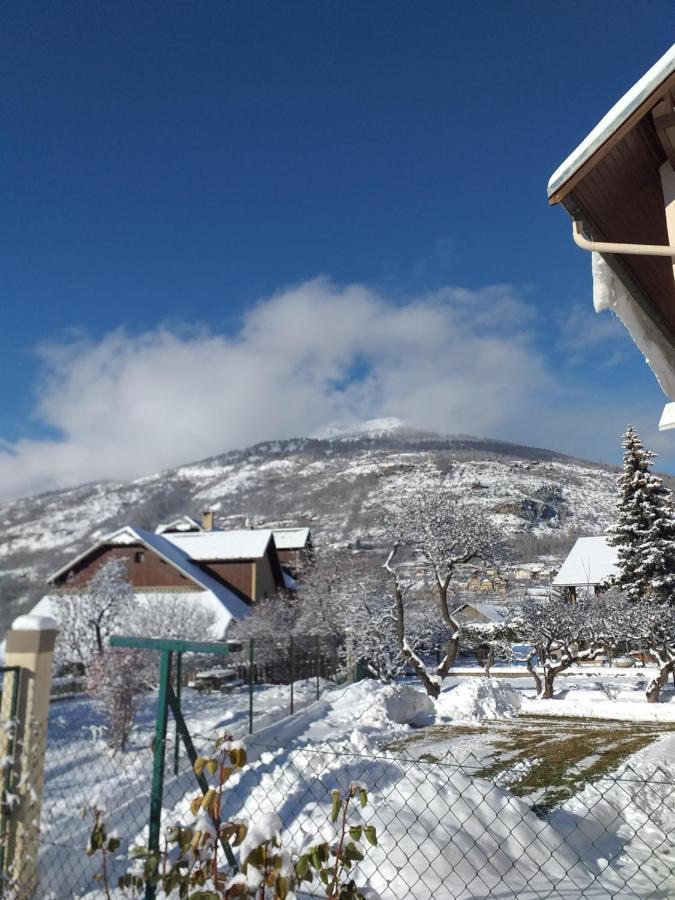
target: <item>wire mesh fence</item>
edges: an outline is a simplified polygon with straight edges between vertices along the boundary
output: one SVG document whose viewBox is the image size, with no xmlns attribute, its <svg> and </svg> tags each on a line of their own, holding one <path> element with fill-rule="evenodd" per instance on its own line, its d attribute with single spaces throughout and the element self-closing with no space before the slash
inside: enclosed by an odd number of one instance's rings
<svg viewBox="0 0 675 900">
<path fill-rule="evenodd" d="M 323 691 L 344 681 L 348 673 L 348 666 L 345 660 L 343 648 L 335 637 L 318 635 L 280 639 L 250 639 L 243 642 L 241 650 L 232 654 L 228 662 L 237 684 L 247 687 L 249 694 L 249 734 L 264 726 L 269 713 L 269 703 L 275 687 L 280 707 L 286 706 L 288 714 L 292 714 L 304 705 L 320 697 Z"/>
<path fill-rule="evenodd" d="M 675 795 L 671 771 L 653 762 L 624 762 L 609 770 L 590 767 L 585 774 L 564 771 L 549 762 L 534 760 L 524 780 L 521 763 L 498 770 L 470 752 L 456 758 L 449 746 L 442 759 L 414 758 L 404 749 L 375 750 L 353 739 L 298 741 L 286 724 L 278 722 L 247 738 L 248 764 L 224 785 L 222 799 L 223 816 L 255 822 L 273 811 L 281 818 L 283 844 L 295 857 L 317 840 L 336 842 L 336 826 L 331 819 L 331 792 L 355 784 L 367 788 L 367 805 L 354 804 L 349 821 L 376 828 L 377 846 L 368 845 L 349 875 L 385 900 L 461 898 L 663 898 L 675 896 L 675 857 L 671 840 Z M 112 754 L 107 745 L 104 723 L 93 701 L 86 696 L 55 703 L 51 709 L 42 821 L 39 898 L 101 897 L 101 855 L 86 856 L 93 807 L 104 809 L 108 833 L 118 833 L 121 846 L 107 859 L 107 877 L 113 896 L 130 896 L 116 890 L 117 879 L 128 869 L 130 848 L 147 843 L 154 744 L 155 697 L 147 697 L 125 750 Z M 210 756 L 216 736 L 225 732 L 244 736 L 247 731 L 246 686 L 224 696 L 194 692 L 184 695 L 184 711 L 197 753 Z M 162 826 L 191 820 L 190 802 L 199 792 L 193 769 L 183 747 L 175 760 L 172 729 L 166 740 Z M 299 896 L 327 896 L 317 881 L 304 884 Z"/>
</svg>

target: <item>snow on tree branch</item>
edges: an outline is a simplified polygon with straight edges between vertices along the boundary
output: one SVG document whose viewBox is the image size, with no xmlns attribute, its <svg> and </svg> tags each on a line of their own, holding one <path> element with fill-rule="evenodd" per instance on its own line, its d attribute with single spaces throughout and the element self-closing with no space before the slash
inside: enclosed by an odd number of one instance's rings
<svg viewBox="0 0 675 900">
<path fill-rule="evenodd" d="M 443 679 L 453 666 L 459 647 L 461 625 L 453 613 L 456 604 L 452 581 L 458 567 L 473 561 L 494 561 L 505 556 L 505 546 L 498 532 L 487 517 L 476 506 L 459 502 L 449 495 L 440 482 L 436 490 L 414 496 L 395 506 L 385 517 L 392 548 L 384 567 L 391 577 L 394 595 L 394 608 L 400 652 L 420 678 L 430 696 L 439 696 Z M 446 632 L 446 646 L 445 655 L 435 671 L 431 671 L 411 645 L 407 629 L 405 595 L 411 581 L 419 581 L 420 573 L 431 577 L 436 611 L 444 624 Z M 402 560 L 404 549 L 408 558 Z"/>
</svg>

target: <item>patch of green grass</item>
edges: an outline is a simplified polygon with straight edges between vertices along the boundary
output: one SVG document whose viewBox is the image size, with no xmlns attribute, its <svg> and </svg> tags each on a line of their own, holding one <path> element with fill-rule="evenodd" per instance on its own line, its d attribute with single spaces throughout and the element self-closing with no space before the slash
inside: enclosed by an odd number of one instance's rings
<svg viewBox="0 0 675 900">
<path fill-rule="evenodd" d="M 477 776 L 491 780 L 520 763 L 525 763 L 523 774 L 508 785 L 510 790 L 515 796 L 536 798 L 537 812 L 549 812 L 591 783 L 595 782 L 617 767 L 630 755 L 645 747 L 658 737 L 663 730 L 652 726 L 623 722 L 620 728 L 615 726 L 610 731 L 604 723 L 594 720 L 594 725 L 582 724 L 568 720 L 563 726 L 562 732 L 542 729 L 530 725 L 526 728 L 530 733 L 509 735 L 492 744 L 498 759 L 477 772 Z"/>
<path fill-rule="evenodd" d="M 419 759 L 429 763 L 445 763 L 445 757 L 451 755 L 453 739 L 467 736 L 478 736 L 482 746 L 481 758 L 492 760 L 475 770 L 474 776 L 497 781 L 500 775 L 513 773 L 513 780 L 508 779 L 508 790 L 516 796 L 530 799 L 537 814 L 546 815 L 589 784 L 597 781 L 616 768 L 629 756 L 647 746 L 664 733 L 675 731 L 675 723 L 644 723 L 576 717 L 551 717 L 528 715 L 504 722 L 469 725 L 436 725 L 421 729 L 408 737 L 391 743 L 385 749 L 402 752 L 414 746 L 426 749 Z M 446 745 L 438 756 L 434 751 L 436 744 Z"/>
</svg>

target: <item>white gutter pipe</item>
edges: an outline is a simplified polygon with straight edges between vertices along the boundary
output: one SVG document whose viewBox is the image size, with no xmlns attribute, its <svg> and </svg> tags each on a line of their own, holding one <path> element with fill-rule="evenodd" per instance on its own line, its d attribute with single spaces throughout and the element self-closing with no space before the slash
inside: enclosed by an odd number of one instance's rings
<svg viewBox="0 0 675 900">
<path fill-rule="evenodd" d="M 667 245 L 655 245 L 606 242 L 590 240 L 583 235 L 583 222 L 574 219 L 572 228 L 574 242 L 581 248 L 588 251 L 595 251 L 601 253 L 654 256 L 675 258 L 675 246 Z"/>
</svg>

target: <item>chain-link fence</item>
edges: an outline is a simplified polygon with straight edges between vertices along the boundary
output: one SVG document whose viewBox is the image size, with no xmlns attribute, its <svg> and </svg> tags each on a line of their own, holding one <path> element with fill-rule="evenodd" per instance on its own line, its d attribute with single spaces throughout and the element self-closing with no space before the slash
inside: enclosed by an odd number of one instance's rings
<svg viewBox="0 0 675 900">
<path fill-rule="evenodd" d="M 364 740 L 297 737 L 302 729 L 280 721 L 245 739 L 250 761 L 223 789 L 223 815 L 254 822 L 270 811 L 281 817 L 284 846 L 295 855 L 317 840 L 336 841 L 336 827 L 331 820 L 331 791 L 357 784 L 368 790 L 367 806 L 355 803 L 349 821 L 375 827 L 378 845 L 364 847 L 364 858 L 350 873 L 357 883 L 375 890 L 383 900 L 462 898 L 669 898 L 675 896 L 675 858 L 671 839 L 675 800 L 672 772 L 647 756 L 600 769 L 591 764 L 585 772 L 567 772 L 548 759 L 497 767 L 467 751 L 456 758 L 448 744 L 441 759 L 411 757 L 410 748 L 371 749 Z M 101 855 L 86 856 L 93 808 L 105 809 L 107 833 L 118 833 L 121 845 L 107 860 L 106 878 L 115 897 L 117 880 L 128 868 L 130 847 L 147 843 L 154 745 L 155 696 L 147 698 L 125 751 L 114 754 L 108 749 L 103 721 L 90 697 L 54 702 L 50 717 L 40 853 L 40 898 L 102 897 Z M 184 713 L 198 754 L 210 756 L 216 736 L 226 731 L 237 736 L 248 733 L 246 685 L 227 695 L 185 691 Z M 167 739 L 161 825 L 190 820 L 189 803 L 199 792 L 193 769 L 182 746 L 176 763 L 171 727 Z M 307 896 L 326 896 L 316 883 L 302 887 Z"/>
<path fill-rule="evenodd" d="M 196 669 L 186 683 L 198 690 L 232 691 L 245 688 L 248 698 L 248 733 L 256 731 L 278 718 L 280 714 L 292 714 L 321 696 L 324 691 L 341 683 L 349 676 L 353 678 L 356 673 L 356 664 L 346 659 L 344 647 L 333 636 L 312 635 L 280 639 L 249 639 L 241 642 L 241 649 L 230 654 L 223 667 Z"/>
</svg>

